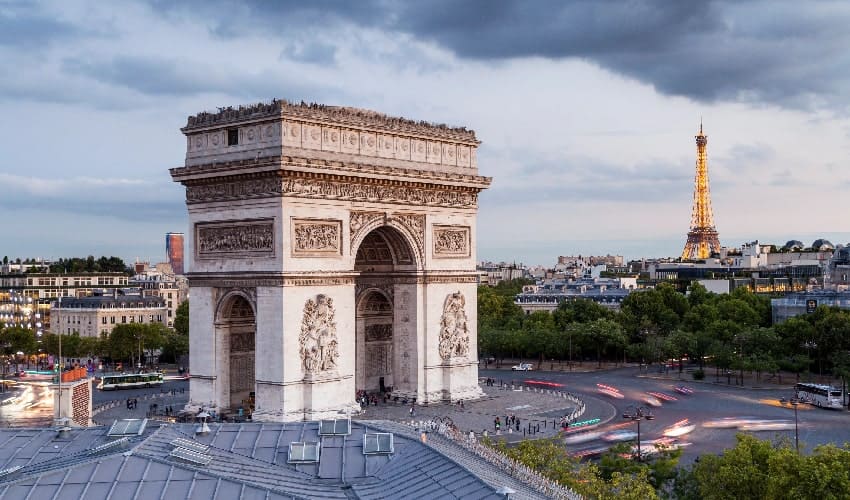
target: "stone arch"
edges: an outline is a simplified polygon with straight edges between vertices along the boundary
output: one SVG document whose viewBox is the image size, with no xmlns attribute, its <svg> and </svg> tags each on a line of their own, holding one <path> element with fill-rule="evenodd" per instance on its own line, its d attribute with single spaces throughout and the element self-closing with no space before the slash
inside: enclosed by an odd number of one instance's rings
<svg viewBox="0 0 850 500">
<path fill-rule="evenodd" d="M 358 252 L 366 238 L 377 230 L 393 231 L 396 236 L 401 238 L 410 250 L 415 269 L 422 270 L 425 266 L 424 243 L 424 215 L 414 215 L 387 217 L 383 214 L 375 214 L 370 218 L 366 219 L 356 230 L 352 229 L 351 246 L 351 254 L 356 266 Z"/>
<path fill-rule="evenodd" d="M 353 268 L 357 273 L 355 292 L 355 389 L 370 392 L 386 391 L 401 396 L 415 398 L 417 393 L 416 380 L 417 319 L 416 312 L 417 280 L 420 264 L 419 257 L 409 231 L 389 224 L 373 224 L 367 233 L 358 236 L 359 242 L 353 249 L 355 259 Z"/>
<path fill-rule="evenodd" d="M 219 400 L 226 403 L 222 409 L 229 409 L 234 411 L 240 407 L 247 413 L 251 411 L 254 403 L 256 379 L 256 305 L 251 294 L 243 290 L 230 290 L 222 295 L 217 302 L 215 319 L 215 343 L 220 362 L 224 365 L 219 373 L 218 386 Z"/>
</svg>

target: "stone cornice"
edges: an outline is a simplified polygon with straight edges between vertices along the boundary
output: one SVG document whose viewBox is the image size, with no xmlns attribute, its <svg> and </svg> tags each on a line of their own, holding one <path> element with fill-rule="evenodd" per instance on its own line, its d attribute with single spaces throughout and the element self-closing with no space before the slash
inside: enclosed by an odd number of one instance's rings
<svg viewBox="0 0 850 500">
<path fill-rule="evenodd" d="M 359 108 L 332 106 L 310 103 L 292 103 L 285 100 L 274 100 L 269 103 L 261 103 L 245 106 L 221 108 L 216 112 L 203 112 L 188 118 L 186 126 L 181 129 L 185 135 L 191 132 L 237 124 L 278 119 L 290 117 L 302 120 L 348 127 L 356 129 L 367 129 L 460 141 L 478 144 L 474 131 L 461 127 L 450 127 L 446 125 L 389 116 L 382 113 Z"/>
<path fill-rule="evenodd" d="M 290 172 L 307 172 L 326 175 L 337 175 L 342 180 L 349 180 L 356 177 L 369 176 L 370 178 L 434 184 L 459 184 L 476 187 L 479 191 L 488 188 L 493 178 L 483 176 L 394 167 L 389 167 L 350 162 L 334 161 L 285 156 L 258 159 L 244 160 L 174 168 L 170 169 L 170 174 L 175 181 L 188 185 L 242 178 L 258 178 L 275 171 L 279 176 L 285 176 Z"/>
</svg>

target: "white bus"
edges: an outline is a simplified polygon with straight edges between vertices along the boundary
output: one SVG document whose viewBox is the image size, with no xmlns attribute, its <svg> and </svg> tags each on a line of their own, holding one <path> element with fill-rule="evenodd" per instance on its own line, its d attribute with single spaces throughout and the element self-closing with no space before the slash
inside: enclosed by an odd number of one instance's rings
<svg viewBox="0 0 850 500">
<path fill-rule="evenodd" d="M 112 390 L 128 388 L 146 388 L 160 386 L 163 384 L 163 375 L 160 373 L 142 373 L 139 374 L 104 375 L 97 387 L 102 390 Z"/>
<path fill-rule="evenodd" d="M 832 387 L 828 385 L 823 385 L 808 383 L 797 383 L 795 386 L 796 397 L 802 402 L 811 404 L 820 407 L 841 409 L 843 401 L 842 389 Z"/>
</svg>

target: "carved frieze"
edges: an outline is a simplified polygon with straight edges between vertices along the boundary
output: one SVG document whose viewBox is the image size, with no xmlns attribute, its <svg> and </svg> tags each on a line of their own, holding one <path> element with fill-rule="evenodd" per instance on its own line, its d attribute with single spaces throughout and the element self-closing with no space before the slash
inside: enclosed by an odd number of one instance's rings
<svg viewBox="0 0 850 500">
<path fill-rule="evenodd" d="M 196 257 L 200 259 L 227 257 L 235 258 L 257 256 L 274 256 L 274 226 L 273 219 L 256 219 L 254 220 L 238 220 L 218 222 L 201 222 L 195 224 L 195 241 Z"/>
<path fill-rule="evenodd" d="M 367 346 L 366 376 L 382 376 L 392 373 L 392 344 L 378 344 L 376 345 Z"/>
<path fill-rule="evenodd" d="M 186 192 L 187 203 L 218 201 L 274 196 L 280 194 L 280 180 L 273 178 L 262 178 L 260 179 L 251 179 L 228 182 L 188 186 Z"/>
<path fill-rule="evenodd" d="M 401 186 L 364 183 L 340 182 L 329 180 L 321 180 L 301 178 L 288 178 L 283 180 L 281 190 L 283 195 L 310 198 L 332 199 L 392 203 L 460 208 L 475 208 L 477 204 L 477 193 L 466 191 L 440 190 L 420 188 L 409 186 Z"/>
<path fill-rule="evenodd" d="M 232 332 L 230 335 L 230 354 L 248 352 L 253 352 L 255 348 L 255 336 L 253 332 Z"/>
<path fill-rule="evenodd" d="M 458 208 L 477 208 L 478 192 L 443 189 L 433 189 L 401 185 L 386 185 L 378 183 L 362 183 L 293 177 L 284 179 L 274 178 L 250 179 L 186 186 L 186 200 L 188 204 L 272 197 L 283 195 L 316 199 L 336 199 L 350 201 L 358 201 Z"/>
<path fill-rule="evenodd" d="M 365 341 L 368 342 L 387 341 L 392 339 L 393 333 L 393 326 L 390 322 L 386 324 L 370 324 L 365 327 Z"/>
<path fill-rule="evenodd" d="M 465 310 L 465 299 L 462 293 L 458 291 L 447 295 L 444 305 L 444 310 L 441 321 L 438 350 L 441 357 L 445 362 L 455 358 L 466 358 L 469 352 L 470 339 Z"/>
<path fill-rule="evenodd" d="M 330 297 L 320 294 L 315 299 L 308 299 L 305 303 L 299 340 L 302 368 L 306 375 L 314 375 L 326 372 L 331 372 L 336 370 L 339 355 L 333 301 Z"/>
<path fill-rule="evenodd" d="M 342 247 L 341 243 L 342 229 L 341 220 L 292 219 L 292 257 L 331 257 L 340 256 Z"/>
<path fill-rule="evenodd" d="M 470 256 L 470 227 L 466 226 L 451 226 L 433 225 L 433 254 L 435 258 L 464 258 Z"/>
</svg>

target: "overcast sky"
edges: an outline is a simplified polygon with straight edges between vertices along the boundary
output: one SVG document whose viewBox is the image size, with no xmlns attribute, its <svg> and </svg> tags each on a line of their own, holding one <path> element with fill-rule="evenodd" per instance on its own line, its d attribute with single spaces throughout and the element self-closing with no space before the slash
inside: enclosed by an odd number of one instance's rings
<svg viewBox="0 0 850 500">
<path fill-rule="evenodd" d="M 563 254 L 618 253 L 630 258 L 679 255 L 690 223 L 695 154 L 694 138 L 701 116 L 705 125 L 715 222 L 723 245 L 734 246 L 753 239 L 781 243 L 792 238 L 808 243 L 822 235 L 839 244 L 850 241 L 850 168 L 850 2 L 514 1 L 321 1 L 233 2 L 213 1 L 40 2 L 0 0 L 0 209 L 4 215 L 0 252 L 11 257 L 111 255 L 157 261 L 164 257 L 164 233 L 188 230 L 182 187 L 171 182 L 167 169 L 183 164 L 185 141 L 179 130 L 190 114 L 223 106 L 281 98 L 369 108 L 390 114 L 473 128 L 483 142 L 479 151 L 479 173 L 494 177 L 492 188 L 480 195 L 478 258 L 550 264 Z"/>
</svg>

